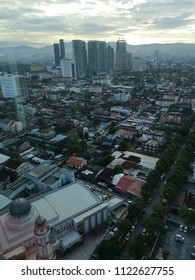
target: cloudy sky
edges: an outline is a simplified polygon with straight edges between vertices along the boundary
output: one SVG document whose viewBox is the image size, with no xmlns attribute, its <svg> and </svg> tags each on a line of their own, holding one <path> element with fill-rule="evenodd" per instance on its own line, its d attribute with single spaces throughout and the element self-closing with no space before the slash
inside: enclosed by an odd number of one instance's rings
<svg viewBox="0 0 195 280">
<path fill-rule="evenodd" d="M 0 44 L 8 45 L 21 44 L 27 44 L 33 46 L 47 45 L 58 41 L 60 37 L 66 42 L 75 39 L 81 39 L 86 41 L 94 39 L 108 41 L 115 41 L 122 37 L 130 44 L 136 45 L 140 44 L 157 43 L 172 43 L 176 42 L 195 43 L 195 0 L 129 0 L 34 0 L 0 0 Z"/>
</svg>

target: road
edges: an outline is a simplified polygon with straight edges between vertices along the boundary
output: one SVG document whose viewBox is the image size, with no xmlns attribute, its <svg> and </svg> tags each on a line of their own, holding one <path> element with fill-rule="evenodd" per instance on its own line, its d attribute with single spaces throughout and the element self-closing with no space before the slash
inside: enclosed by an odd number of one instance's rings
<svg viewBox="0 0 195 280">
<path fill-rule="evenodd" d="M 145 210 L 145 214 L 142 221 L 136 226 L 134 231 L 131 235 L 128 241 L 126 246 L 123 251 L 120 258 L 126 260 L 129 259 L 129 251 L 128 247 L 129 243 L 133 241 L 136 236 L 141 233 L 142 233 L 143 228 L 142 223 L 143 225 L 144 220 L 148 219 L 151 215 L 153 211 L 153 207 L 158 204 L 161 203 L 163 194 L 164 186 L 171 173 L 175 166 L 175 164 L 179 158 L 182 152 L 182 151 L 186 144 L 188 139 L 188 136 L 186 140 L 180 147 L 180 148 L 177 153 L 174 157 L 170 166 L 169 170 L 167 171 L 165 176 L 163 180 L 161 181 L 160 181 L 158 189 L 154 195 L 153 195 L 151 203 L 143 210 Z M 194 129 L 192 128 L 190 132 Z"/>
</svg>

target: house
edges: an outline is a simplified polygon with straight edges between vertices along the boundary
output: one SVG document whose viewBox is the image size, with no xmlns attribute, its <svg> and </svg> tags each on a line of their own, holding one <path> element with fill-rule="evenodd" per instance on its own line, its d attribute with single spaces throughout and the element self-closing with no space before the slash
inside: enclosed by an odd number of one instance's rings
<svg viewBox="0 0 195 280">
<path fill-rule="evenodd" d="M 87 160 L 81 157 L 71 156 L 66 162 L 67 165 L 71 167 L 79 169 L 83 167 L 83 166 L 87 164 Z"/>
<path fill-rule="evenodd" d="M 29 171 L 29 163 L 27 162 L 22 161 L 15 159 L 10 158 L 4 165 L 4 166 L 6 169 L 6 170 L 19 177 L 26 172 Z"/>
<path fill-rule="evenodd" d="M 136 196 L 141 196 L 141 191 L 142 187 L 144 184 L 145 183 L 132 177 L 130 177 L 126 175 L 125 175 L 121 177 L 115 187 L 117 190 L 128 195 L 132 195 L 138 197 Z"/>
<path fill-rule="evenodd" d="M 148 139 L 150 140 L 148 140 L 144 143 L 142 144 L 142 148 L 145 153 L 158 154 L 160 152 L 161 148 L 160 143 L 156 140 Z"/>
</svg>

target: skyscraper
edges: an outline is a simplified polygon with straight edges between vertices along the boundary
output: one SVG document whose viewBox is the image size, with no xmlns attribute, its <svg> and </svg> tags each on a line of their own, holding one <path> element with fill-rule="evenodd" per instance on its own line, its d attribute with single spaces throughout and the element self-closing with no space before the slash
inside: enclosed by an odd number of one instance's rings
<svg viewBox="0 0 195 280">
<path fill-rule="evenodd" d="M 106 59 L 108 60 L 107 67 L 107 71 L 109 72 L 113 71 L 114 67 L 114 52 L 113 48 L 109 45 L 108 44 L 107 50 L 107 54 L 108 58 Z"/>
<path fill-rule="evenodd" d="M 122 39 L 123 40 L 119 39 L 116 43 L 116 68 L 117 70 L 121 70 L 122 71 L 127 69 L 127 58 L 126 45 L 126 41 Z"/>
<path fill-rule="evenodd" d="M 87 54 L 86 45 L 84 41 L 80 40 L 74 40 L 72 41 L 73 53 L 73 58 L 75 61 L 76 67 L 76 71 L 77 77 L 81 77 L 80 78 L 84 77 L 87 73 Z"/>
<path fill-rule="evenodd" d="M 99 44 L 99 71 L 102 72 L 107 72 L 108 55 L 107 52 L 107 45 L 105 41 L 100 41 Z"/>
<path fill-rule="evenodd" d="M 99 41 L 97 41 L 91 40 L 93 41 L 88 41 L 88 70 L 89 74 L 95 74 L 99 72 Z"/>
<path fill-rule="evenodd" d="M 63 39 L 60 39 L 59 41 L 59 45 L 60 59 L 64 59 L 65 57 L 65 47 Z"/>
<path fill-rule="evenodd" d="M 53 45 L 54 51 L 54 56 L 55 64 L 56 66 L 60 66 L 60 53 L 59 44 L 58 43 L 54 43 Z"/>
</svg>

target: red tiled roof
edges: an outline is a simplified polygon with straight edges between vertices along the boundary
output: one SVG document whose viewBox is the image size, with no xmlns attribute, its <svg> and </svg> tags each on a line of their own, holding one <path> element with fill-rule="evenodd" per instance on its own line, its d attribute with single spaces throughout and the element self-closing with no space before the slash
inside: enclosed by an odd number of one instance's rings
<svg viewBox="0 0 195 280">
<path fill-rule="evenodd" d="M 124 175 L 119 181 L 116 187 L 122 191 L 124 192 L 128 192 L 134 194 L 132 195 L 140 196 L 141 194 L 141 190 L 142 186 L 144 183 L 134 178 Z"/>
<path fill-rule="evenodd" d="M 86 159 L 79 157 L 71 156 L 66 162 L 66 164 L 69 164 L 76 167 L 80 167 L 83 163 L 87 161 Z"/>
</svg>

